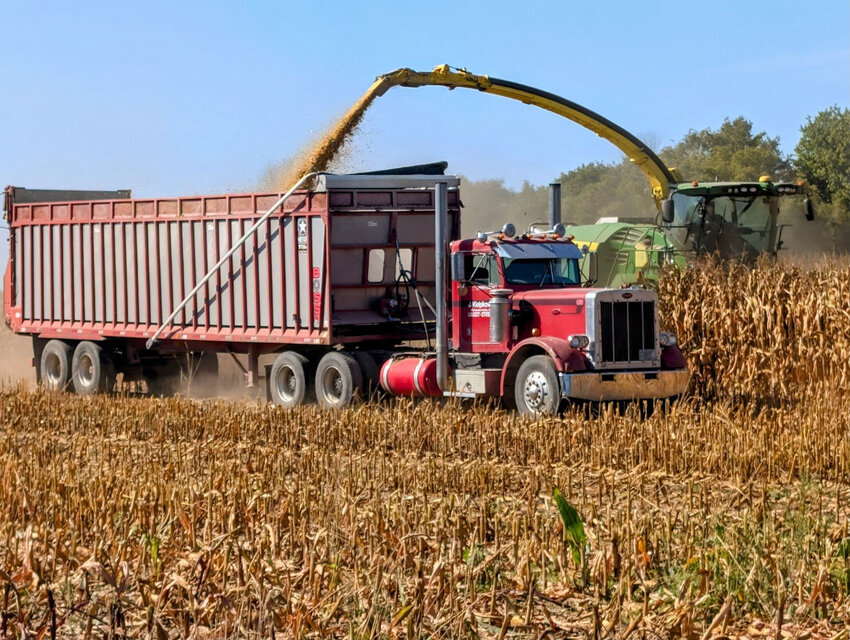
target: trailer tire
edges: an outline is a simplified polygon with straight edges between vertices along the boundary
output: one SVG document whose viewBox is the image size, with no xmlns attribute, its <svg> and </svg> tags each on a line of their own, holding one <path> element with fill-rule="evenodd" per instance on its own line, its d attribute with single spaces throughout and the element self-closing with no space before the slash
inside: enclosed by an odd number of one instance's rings
<svg viewBox="0 0 850 640">
<path fill-rule="evenodd" d="M 319 362 L 316 372 L 315 381 L 316 395 L 320 406 L 325 409 L 341 409 L 353 404 L 359 397 L 364 383 L 359 363 L 349 354 L 341 351 L 332 351 L 325 354 Z"/>
<path fill-rule="evenodd" d="M 53 339 L 47 342 L 42 349 L 39 364 L 39 377 L 48 391 L 64 391 L 68 389 L 71 382 L 71 376 L 73 351 L 72 346 L 62 341 Z"/>
<path fill-rule="evenodd" d="M 514 384 L 515 402 L 520 415 L 527 415 L 548 416 L 557 414 L 560 406 L 560 388 L 557 371 L 551 358 L 545 355 L 536 355 L 525 360 L 519 368 Z"/>
<path fill-rule="evenodd" d="M 75 392 L 79 395 L 92 395 L 104 392 L 111 391 L 115 383 L 115 370 L 111 360 L 100 345 L 89 341 L 82 341 L 75 348 L 72 361 L 72 379 Z"/>
<path fill-rule="evenodd" d="M 275 360 L 271 370 L 269 381 L 269 392 L 273 403 L 284 407 L 291 408 L 312 401 L 315 396 L 312 378 L 309 371 L 309 360 L 304 356 L 293 351 L 286 351 L 279 354 Z"/>
<path fill-rule="evenodd" d="M 380 370 L 374 358 L 370 353 L 363 351 L 357 351 L 352 354 L 359 366 L 362 374 L 362 393 L 364 398 L 369 398 L 373 394 L 380 392 Z"/>
</svg>

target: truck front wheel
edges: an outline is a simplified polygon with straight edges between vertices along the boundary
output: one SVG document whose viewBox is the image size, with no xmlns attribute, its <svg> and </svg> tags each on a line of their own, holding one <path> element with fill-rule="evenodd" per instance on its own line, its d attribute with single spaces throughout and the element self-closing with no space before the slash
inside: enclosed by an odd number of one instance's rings
<svg viewBox="0 0 850 640">
<path fill-rule="evenodd" d="M 352 356 L 344 352 L 331 351 L 324 355 L 319 364 L 316 371 L 316 396 L 321 407 L 327 409 L 341 409 L 347 407 L 355 401 L 363 385 L 362 373 L 359 364 Z"/>
<path fill-rule="evenodd" d="M 520 415 L 556 415 L 560 405 L 560 388 L 557 372 L 551 359 L 544 355 L 537 355 L 527 359 L 519 368 L 514 385 L 515 403 Z"/>
<path fill-rule="evenodd" d="M 269 382 L 269 388 L 271 399 L 275 404 L 285 407 L 295 407 L 313 399 L 314 393 L 312 380 L 308 374 L 309 360 L 302 355 L 292 351 L 287 351 L 278 355 L 272 367 Z"/>
<path fill-rule="evenodd" d="M 83 341 L 78 344 L 74 351 L 72 362 L 72 377 L 74 389 L 78 395 L 92 395 L 97 393 L 111 391 L 115 381 L 115 376 L 113 364 L 100 345 L 89 341 Z"/>
<path fill-rule="evenodd" d="M 67 389 L 71 380 L 71 366 L 73 350 L 71 346 L 63 341 L 54 339 L 47 342 L 42 351 L 40 359 L 40 378 L 48 391 L 63 391 Z"/>
</svg>

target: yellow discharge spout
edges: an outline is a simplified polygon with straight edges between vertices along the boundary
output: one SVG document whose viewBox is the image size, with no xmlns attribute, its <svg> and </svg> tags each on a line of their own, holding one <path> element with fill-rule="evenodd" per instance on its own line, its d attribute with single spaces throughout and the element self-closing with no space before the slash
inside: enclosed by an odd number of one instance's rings
<svg viewBox="0 0 850 640">
<path fill-rule="evenodd" d="M 553 112 L 590 130 L 612 143 L 626 155 L 642 171 L 649 181 L 653 197 L 658 205 L 660 200 L 669 196 L 670 185 L 678 181 L 673 174 L 647 145 L 626 130 L 593 111 L 557 95 L 515 82 L 471 74 L 464 69 L 453 69 L 447 65 L 441 65 L 428 72 L 418 72 L 405 67 L 380 76 L 338 122 L 334 127 L 304 158 L 292 173 L 295 178 L 310 171 L 323 171 L 358 125 L 371 104 L 393 86 L 419 87 L 424 86 L 445 86 L 449 88 L 468 88 L 498 95 Z"/>
</svg>

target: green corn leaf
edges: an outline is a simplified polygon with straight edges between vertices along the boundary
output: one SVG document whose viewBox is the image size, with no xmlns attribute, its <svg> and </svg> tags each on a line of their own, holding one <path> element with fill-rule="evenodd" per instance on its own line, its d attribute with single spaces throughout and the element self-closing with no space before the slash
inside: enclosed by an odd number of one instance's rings
<svg viewBox="0 0 850 640">
<path fill-rule="evenodd" d="M 563 525 L 564 531 L 564 539 L 572 547 L 574 560 L 580 556 L 580 552 L 585 546 L 587 541 L 582 520 L 577 511 L 563 496 L 556 487 L 553 493 L 553 498 L 558 508 Z"/>
<path fill-rule="evenodd" d="M 838 547 L 838 556 L 846 562 L 846 561 L 850 560 L 850 536 L 841 541 Z"/>
</svg>

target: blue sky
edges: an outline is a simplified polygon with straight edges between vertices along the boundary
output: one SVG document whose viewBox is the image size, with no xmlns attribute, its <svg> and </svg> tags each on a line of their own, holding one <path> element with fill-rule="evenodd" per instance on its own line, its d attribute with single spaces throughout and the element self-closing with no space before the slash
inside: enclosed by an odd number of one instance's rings
<svg viewBox="0 0 850 640">
<path fill-rule="evenodd" d="M 803 5 L 788 1 L 691 3 L 685 2 L 425 2 L 116 2 L 4 2 L 0 51 L 1 102 L 0 182 L 35 188 L 132 188 L 136 196 L 175 195 L 252 189 L 268 165 L 289 157 L 322 133 L 367 87 L 376 75 L 404 66 L 426 70 L 442 62 L 549 90 L 592 108 L 658 147 L 678 140 L 690 129 L 717 128 L 725 117 L 745 116 L 792 152 L 805 117 L 833 104 L 850 106 L 850 2 L 830 0 Z M 540 184 L 587 161 L 618 161 L 619 151 L 579 126 L 542 111 L 496 97 L 432 87 L 391 90 L 372 107 L 342 167 L 353 171 L 445 159 L 452 170 L 474 178 L 503 178 L 513 187 L 525 180 Z"/>
</svg>

